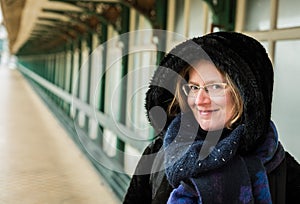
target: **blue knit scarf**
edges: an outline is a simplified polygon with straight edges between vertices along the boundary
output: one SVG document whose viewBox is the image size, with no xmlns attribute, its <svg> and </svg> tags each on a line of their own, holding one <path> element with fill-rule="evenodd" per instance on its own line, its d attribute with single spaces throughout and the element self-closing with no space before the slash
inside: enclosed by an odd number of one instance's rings
<svg viewBox="0 0 300 204">
<path fill-rule="evenodd" d="M 191 115 L 180 114 L 174 119 L 167 130 L 164 141 L 166 174 L 170 184 L 175 188 L 171 194 L 168 203 L 193 203 L 197 204 L 216 203 L 244 203 L 272 203 L 271 198 L 267 174 L 276 168 L 284 158 L 284 149 L 278 141 L 278 137 L 275 125 L 271 122 L 268 134 L 264 143 L 260 146 L 250 155 L 244 156 L 239 156 L 238 151 L 239 141 L 244 132 L 244 125 L 237 126 L 233 131 L 223 130 L 225 131 L 206 132 L 199 129 L 199 125 L 192 119 Z M 219 142 L 213 142 L 216 137 Z"/>
</svg>

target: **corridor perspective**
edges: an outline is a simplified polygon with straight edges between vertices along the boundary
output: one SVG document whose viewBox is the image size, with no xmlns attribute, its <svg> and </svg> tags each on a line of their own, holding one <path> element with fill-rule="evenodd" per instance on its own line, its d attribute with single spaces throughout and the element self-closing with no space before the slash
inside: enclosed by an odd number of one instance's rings
<svg viewBox="0 0 300 204">
<path fill-rule="evenodd" d="M 72 204 L 76 203 L 89 204 L 99 203 L 114 204 L 119 203 L 117 198 L 104 180 L 97 172 L 71 139 L 61 125 L 55 118 L 40 98 L 34 92 L 24 77 L 16 70 L 0 67 L 0 88 L 1 92 L 0 101 L 1 112 L 0 119 L 0 131 L 1 135 L 0 142 L 0 147 L 1 151 L 0 158 L 0 204 L 43 203 L 67 203 Z"/>
<path fill-rule="evenodd" d="M 257 39 L 265 48 L 274 68 L 274 84 L 271 119 L 276 125 L 279 133 L 278 137 L 283 146 L 296 160 L 300 161 L 299 117 L 300 113 L 300 66 L 299 62 L 300 44 L 300 0 L 118 0 L 0 0 L 0 139 L 0 204 L 59 204 L 63 203 L 76 204 L 113 204 L 122 203 L 139 160 L 146 147 L 160 135 L 149 123 L 145 108 L 145 96 L 154 72 L 164 55 L 176 45 L 188 39 L 219 31 L 236 31 Z M 162 124 L 166 121 L 166 113 L 162 112 Z M 162 111 L 161 107 L 157 106 L 155 111 Z"/>
</svg>

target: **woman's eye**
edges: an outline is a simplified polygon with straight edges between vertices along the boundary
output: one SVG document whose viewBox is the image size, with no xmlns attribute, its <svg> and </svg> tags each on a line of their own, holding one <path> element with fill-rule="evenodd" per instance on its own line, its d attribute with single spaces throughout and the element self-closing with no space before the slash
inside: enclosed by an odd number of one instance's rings
<svg viewBox="0 0 300 204">
<path fill-rule="evenodd" d="M 211 88 L 215 90 L 223 88 L 222 87 L 222 86 L 218 84 L 215 84 L 211 85 Z"/>
<path fill-rule="evenodd" d="M 190 89 L 194 91 L 199 89 L 199 87 L 195 85 L 190 85 L 190 87 L 189 85 Z"/>
</svg>

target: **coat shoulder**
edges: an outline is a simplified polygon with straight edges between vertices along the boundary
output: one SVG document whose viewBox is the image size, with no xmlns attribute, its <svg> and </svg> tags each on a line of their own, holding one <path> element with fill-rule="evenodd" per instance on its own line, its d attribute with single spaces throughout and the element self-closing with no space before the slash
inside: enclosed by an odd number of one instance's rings
<svg viewBox="0 0 300 204">
<path fill-rule="evenodd" d="M 286 172 L 287 176 L 286 183 L 286 203 L 292 203 L 297 200 L 299 201 L 300 199 L 300 165 L 295 159 L 292 155 L 287 152 L 286 153 Z"/>
<path fill-rule="evenodd" d="M 150 183 L 150 174 L 154 159 L 153 157 L 149 156 L 144 156 L 146 155 L 150 155 L 155 153 L 158 152 L 162 145 L 162 140 L 161 138 L 157 138 L 151 142 L 145 149 L 143 153 L 141 158 L 138 163 L 134 174 L 131 179 L 130 183 L 124 198 L 123 200 L 123 204 L 136 204 L 134 203 L 140 204 L 138 203 L 150 204 L 152 199 L 152 187 Z"/>
</svg>

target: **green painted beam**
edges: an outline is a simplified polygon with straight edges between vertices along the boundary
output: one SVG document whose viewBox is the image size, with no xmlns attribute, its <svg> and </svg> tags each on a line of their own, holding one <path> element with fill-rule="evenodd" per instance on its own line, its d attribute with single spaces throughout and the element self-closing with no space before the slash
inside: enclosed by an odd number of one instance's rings
<svg viewBox="0 0 300 204">
<path fill-rule="evenodd" d="M 213 15 L 212 20 L 213 23 L 212 28 L 215 27 L 217 27 L 221 29 L 221 30 L 232 31 L 234 30 L 235 26 L 236 3 L 236 0 L 202 0 L 205 1 L 207 3 L 212 11 Z"/>
</svg>

